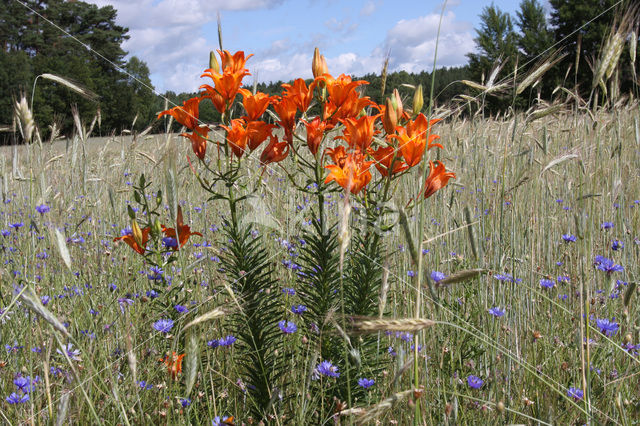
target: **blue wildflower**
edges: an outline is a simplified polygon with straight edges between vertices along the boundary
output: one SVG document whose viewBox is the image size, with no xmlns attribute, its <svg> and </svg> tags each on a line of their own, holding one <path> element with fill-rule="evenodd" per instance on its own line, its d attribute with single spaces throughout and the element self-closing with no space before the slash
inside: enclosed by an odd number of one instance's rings
<svg viewBox="0 0 640 426">
<path fill-rule="evenodd" d="M 542 287 L 547 288 L 553 288 L 555 285 L 555 281 L 548 279 L 541 279 L 539 282 Z"/>
<path fill-rule="evenodd" d="M 303 313 L 307 311 L 307 307 L 305 305 L 301 305 L 301 304 L 299 305 L 295 305 L 291 307 L 291 312 L 298 315 L 302 315 Z"/>
<path fill-rule="evenodd" d="M 35 207 L 36 211 L 41 214 L 41 215 L 50 211 L 50 207 L 45 204 L 42 204 Z"/>
<path fill-rule="evenodd" d="M 238 339 L 232 335 L 229 335 L 225 337 L 218 340 L 219 346 L 230 346 Z"/>
<path fill-rule="evenodd" d="M 163 333 L 167 333 L 173 328 L 174 324 L 173 320 L 166 318 L 168 319 L 162 319 L 157 321 L 153 324 L 153 328 Z"/>
<path fill-rule="evenodd" d="M 496 317 L 501 317 L 505 315 L 505 311 L 498 307 L 494 307 L 490 309 L 489 308 L 488 312 Z"/>
<path fill-rule="evenodd" d="M 607 272 L 607 274 L 611 274 L 613 272 L 620 272 L 624 270 L 623 266 L 616 264 L 613 260 L 597 255 L 594 263 L 598 269 L 602 271 Z"/>
<path fill-rule="evenodd" d="M 602 333 L 609 337 L 611 337 L 616 334 L 619 328 L 619 324 L 615 322 L 613 317 L 612 320 L 604 319 L 596 319 L 596 324 Z"/>
<path fill-rule="evenodd" d="M 563 240 L 568 243 L 572 242 L 576 242 L 576 238 L 574 235 L 568 234 L 563 234 L 562 237 Z"/>
<path fill-rule="evenodd" d="M 333 365 L 330 361 L 324 360 L 316 367 L 317 374 L 318 373 L 324 375 L 328 377 L 332 377 L 336 378 L 340 376 L 340 374 L 338 371 L 338 367 Z"/>
<path fill-rule="evenodd" d="M 572 398 L 577 401 L 582 399 L 584 394 L 582 390 L 578 388 L 572 387 L 570 387 L 567 392 L 568 396 Z"/>
<path fill-rule="evenodd" d="M 373 379 L 363 378 L 359 378 L 357 384 L 358 382 L 358 386 L 363 387 L 361 388 L 367 389 L 375 384 L 375 380 Z"/>
<path fill-rule="evenodd" d="M 483 386 L 484 382 L 482 379 L 474 375 L 469 375 L 467 378 L 467 382 L 469 387 L 474 389 L 478 389 Z"/>
<path fill-rule="evenodd" d="M 174 307 L 177 312 L 182 314 L 185 313 L 189 312 L 187 307 L 177 304 L 179 305 L 175 305 L 175 307 Z"/>
<path fill-rule="evenodd" d="M 612 229 L 614 226 L 613 222 L 603 222 L 601 225 L 601 229 Z"/>
<path fill-rule="evenodd" d="M 432 271 L 430 276 L 432 280 L 436 282 L 436 283 L 446 278 L 445 274 L 441 272 L 437 271 Z"/>
<path fill-rule="evenodd" d="M 25 394 L 20 395 L 14 392 L 9 396 L 5 399 L 9 404 L 13 404 L 24 403 L 30 400 L 29 394 L 25 393 Z"/>
<path fill-rule="evenodd" d="M 612 244 L 612 250 L 616 251 L 624 248 L 624 244 L 623 242 L 619 240 L 615 240 Z"/>
<path fill-rule="evenodd" d="M 278 323 L 278 325 L 281 331 L 285 334 L 291 334 L 297 331 L 297 327 L 295 323 L 289 321 L 283 320 Z"/>
</svg>

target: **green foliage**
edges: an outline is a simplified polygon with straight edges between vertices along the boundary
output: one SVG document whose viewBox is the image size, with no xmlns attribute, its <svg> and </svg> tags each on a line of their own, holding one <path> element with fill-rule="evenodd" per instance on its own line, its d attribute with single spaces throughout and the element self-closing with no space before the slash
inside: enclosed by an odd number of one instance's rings
<svg viewBox="0 0 640 426">
<path fill-rule="evenodd" d="M 483 12 L 480 16 L 481 20 L 480 28 L 476 30 L 478 36 L 474 39 L 479 53 L 472 53 L 468 54 L 470 72 L 476 81 L 481 81 L 483 75 L 485 82 L 494 68 L 502 64 L 502 70 L 497 76 L 495 81 L 498 81 L 504 76 L 509 74 L 513 70 L 515 63 L 517 51 L 517 36 L 513 29 L 512 17 L 507 13 L 502 12 L 498 7 L 492 5 L 484 8 Z"/>
<path fill-rule="evenodd" d="M 98 101 L 87 100 L 62 85 L 39 79 L 34 96 L 34 110 L 36 122 L 40 124 L 41 132 L 46 136 L 46 127 L 56 120 L 66 135 L 73 133 L 73 120 L 69 112 L 71 104 L 76 104 L 81 117 L 92 117 L 100 108 L 102 115 L 102 127 L 107 133 L 131 128 L 134 115 L 138 115 L 135 129 L 141 129 L 149 125 L 155 117 L 151 109 L 152 99 L 151 84 L 147 65 L 134 56 L 125 62 L 126 52 L 122 50 L 121 43 L 127 39 L 127 29 L 115 24 L 116 10 L 110 6 L 100 7 L 80 1 L 45 0 L 25 2 L 46 20 L 41 18 L 17 2 L 8 1 L 0 11 L 0 72 L 7 75 L 0 83 L 0 115 L 4 117 L 2 125 L 9 121 L 13 113 L 11 99 L 21 92 L 30 93 L 35 78 L 42 73 L 52 73 L 74 82 L 98 94 Z M 133 79 L 115 67 L 120 67 L 134 75 L 139 81 Z M 46 21 L 52 21 L 58 28 Z"/>
<path fill-rule="evenodd" d="M 240 342 L 237 360 L 246 381 L 250 413 L 257 419 L 263 419 L 275 410 L 274 401 L 279 401 L 277 385 L 284 373 L 282 358 L 277 356 L 279 349 L 282 353 L 282 341 L 278 323 L 281 317 L 280 297 L 273 272 L 273 268 L 260 236 L 254 238 L 249 228 L 238 224 L 233 221 L 223 220 L 224 228 L 228 243 L 221 259 L 223 268 L 226 274 L 226 279 L 240 303 L 241 310 L 233 314 L 232 323 Z"/>
<path fill-rule="evenodd" d="M 520 4 L 520 9 L 516 12 L 517 16 L 517 25 L 520 31 L 518 37 L 517 44 L 522 53 L 525 62 L 532 61 L 554 44 L 553 34 L 548 27 L 546 20 L 544 8 L 537 0 L 523 0 Z"/>
</svg>

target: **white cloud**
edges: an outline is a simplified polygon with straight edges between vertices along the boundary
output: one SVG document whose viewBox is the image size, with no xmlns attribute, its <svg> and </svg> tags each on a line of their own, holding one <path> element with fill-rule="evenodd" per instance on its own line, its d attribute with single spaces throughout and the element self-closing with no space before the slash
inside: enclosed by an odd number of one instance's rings
<svg viewBox="0 0 640 426">
<path fill-rule="evenodd" d="M 434 13 L 409 20 L 401 20 L 388 32 L 383 48 L 385 52 L 390 49 L 390 69 L 395 70 L 400 69 L 413 72 L 432 68 L 434 58 L 440 18 L 439 14 Z M 474 43 L 470 24 L 457 21 L 453 12 L 449 10 L 442 18 L 442 22 L 438 44 L 438 52 L 437 65 L 442 66 L 453 66 L 464 65 L 467 61 L 465 54 L 474 50 Z"/>
<path fill-rule="evenodd" d="M 369 16 L 373 14 L 377 8 L 377 4 L 373 1 L 370 0 L 364 5 L 360 11 L 360 15 L 365 16 Z"/>
</svg>

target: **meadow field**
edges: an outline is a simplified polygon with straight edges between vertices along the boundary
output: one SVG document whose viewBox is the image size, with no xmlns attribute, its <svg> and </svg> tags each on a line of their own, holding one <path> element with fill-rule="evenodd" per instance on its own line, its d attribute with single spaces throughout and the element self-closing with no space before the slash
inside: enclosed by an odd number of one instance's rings
<svg viewBox="0 0 640 426">
<path fill-rule="evenodd" d="M 640 414 L 640 369 L 637 289 L 640 218 L 640 111 L 637 102 L 613 111 L 584 112 L 565 108 L 538 119 L 522 114 L 495 119 L 457 116 L 433 126 L 445 150 L 438 154 L 457 177 L 425 202 L 423 221 L 417 209 L 407 209 L 406 234 L 398 214 L 420 190 L 421 167 L 413 168 L 396 191 L 375 242 L 380 256 L 365 265 L 380 274 L 377 286 L 357 289 L 383 322 L 368 329 L 339 304 L 327 307 L 323 327 L 307 319 L 314 311 L 301 279 L 310 256 L 308 237 L 314 204 L 311 196 L 295 189 L 285 166 L 261 167 L 255 154 L 245 159 L 239 180 L 251 181 L 251 197 L 237 204 L 237 214 L 247 231 L 246 244 L 261 241 L 260 267 L 270 271 L 266 290 L 260 290 L 283 321 L 268 337 L 277 346 L 266 369 L 274 370 L 265 409 L 251 383 L 251 346 L 242 338 L 255 319 L 241 316 L 246 305 L 235 285 L 250 269 L 233 278 L 230 252 L 239 250 L 229 237 L 229 212 L 224 200 L 211 199 L 194 177 L 196 167 L 185 160 L 190 145 L 177 135 L 75 139 L 2 149 L 0 168 L 2 178 L 0 324 L 0 423 L 15 424 L 258 424 L 256 407 L 263 407 L 263 424 L 327 424 L 338 423 L 418 424 L 637 424 Z M 149 204 L 158 201 L 157 217 L 166 226 L 174 225 L 179 205 L 191 237 L 181 250 L 158 255 L 155 265 L 115 238 L 131 233 L 128 205 L 138 221 L 144 221 L 144 203 L 133 193 L 142 186 Z M 353 197 L 345 219 L 345 197 L 336 184 L 324 201 L 328 229 L 342 230 L 346 220 L 354 235 L 325 241 L 341 258 L 334 263 L 339 278 L 358 268 L 354 245 L 368 245 L 356 233 L 366 207 Z M 407 235 L 422 239 L 423 280 L 417 290 L 417 267 Z M 329 335 L 342 359 L 326 359 L 317 335 Z M 332 291 L 348 293 L 352 281 L 345 278 Z M 348 376 L 348 395 L 337 382 Z M 423 302 L 416 319 L 416 290 Z"/>
</svg>

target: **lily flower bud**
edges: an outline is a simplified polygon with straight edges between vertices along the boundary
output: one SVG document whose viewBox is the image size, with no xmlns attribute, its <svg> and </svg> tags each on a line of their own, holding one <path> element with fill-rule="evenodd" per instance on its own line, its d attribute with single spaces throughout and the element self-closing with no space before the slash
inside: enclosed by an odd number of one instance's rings
<svg viewBox="0 0 640 426">
<path fill-rule="evenodd" d="M 153 236 L 156 238 L 161 235 L 162 230 L 162 226 L 159 220 L 159 219 L 156 218 L 156 219 L 151 230 Z"/>
<path fill-rule="evenodd" d="M 220 74 L 220 67 L 216 57 L 216 55 L 214 51 L 210 51 L 209 64 L 209 68 L 212 69 L 215 73 Z"/>
<path fill-rule="evenodd" d="M 314 78 L 316 78 L 324 74 L 328 74 L 328 68 L 324 56 L 319 54 L 319 49 L 316 47 L 314 51 L 314 54 L 312 62 L 312 71 Z"/>
<path fill-rule="evenodd" d="M 386 133 L 390 135 L 395 133 L 395 128 L 397 124 L 397 114 L 393 104 L 393 98 L 386 98 L 385 112 L 383 116 L 383 126 Z"/>
<path fill-rule="evenodd" d="M 424 103 L 423 96 L 423 91 L 421 83 L 415 90 L 414 94 L 413 103 L 413 116 L 417 116 L 420 112 L 422 109 Z"/>
<path fill-rule="evenodd" d="M 399 123 L 402 118 L 403 112 L 403 106 L 401 98 L 399 93 L 397 89 L 394 89 L 391 100 L 392 100 L 397 117 L 397 120 Z"/>
<path fill-rule="evenodd" d="M 138 245 L 138 246 L 142 246 L 143 244 L 142 242 L 143 238 L 142 231 L 137 223 L 136 219 L 132 219 L 132 232 L 134 240 Z"/>
</svg>

